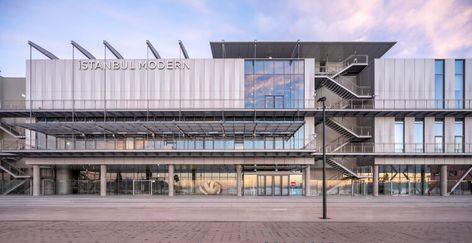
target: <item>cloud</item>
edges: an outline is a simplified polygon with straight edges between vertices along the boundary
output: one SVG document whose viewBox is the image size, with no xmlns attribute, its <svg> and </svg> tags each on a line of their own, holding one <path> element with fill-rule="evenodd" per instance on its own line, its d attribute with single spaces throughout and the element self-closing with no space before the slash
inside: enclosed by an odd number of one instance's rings
<svg viewBox="0 0 472 243">
<path fill-rule="evenodd" d="M 420 57 L 450 57 L 462 50 L 467 51 L 463 55 L 471 56 L 472 39 L 470 35 L 472 31 L 472 2 L 453 0 L 446 1 L 442 0 L 413 0 L 409 1 L 355 0 L 348 1 L 340 0 L 302 0 L 295 2 L 277 2 L 276 7 L 255 15 L 255 22 L 257 26 L 284 26 L 280 32 L 275 31 L 275 35 L 280 35 L 284 32 L 303 39 L 329 41 L 368 41 L 397 40 L 398 44 L 393 51 L 393 56 Z"/>
</svg>

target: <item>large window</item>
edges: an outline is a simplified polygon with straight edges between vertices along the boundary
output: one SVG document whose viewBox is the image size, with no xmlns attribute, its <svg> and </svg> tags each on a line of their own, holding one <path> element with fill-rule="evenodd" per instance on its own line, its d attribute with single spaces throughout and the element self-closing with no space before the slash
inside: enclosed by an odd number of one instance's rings
<svg viewBox="0 0 472 243">
<path fill-rule="evenodd" d="M 444 120 L 442 119 L 437 119 L 435 120 L 434 131 L 434 151 L 437 152 L 444 152 Z"/>
<path fill-rule="evenodd" d="M 418 153 L 424 152 L 424 120 L 419 118 L 415 119 L 414 127 L 415 131 L 415 152 L 420 152 Z"/>
<path fill-rule="evenodd" d="M 405 145 L 404 140 L 404 119 L 396 119 L 395 122 L 395 152 L 401 153 L 405 152 L 404 149 Z"/>
<path fill-rule="evenodd" d="M 444 60 L 435 60 L 435 107 L 438 108 L 443 109 L 444 107 Z"/>
<path fill-rule="evenodd" d="M 266 108 L 270 109 L 291 108 L 304 108 L 304 60 L 245 60 L 245 108 Z"/>
<path fill-rule="evenodd" d="M 464 121 L 461 119 L 457 119 L 455 120 L 454 131 L 454 151 L 460 153 L 460 152 L 464 152 Z"/>
<path fill-rule="evenodd" d="M 465 78 L 464 71 L 464 60 L 455 60 L 455 86 L 454 90 L 455 94 L 455 108 L 464 108 L 464 85 L 465 81 L 464 76 Z"/>
</svg>

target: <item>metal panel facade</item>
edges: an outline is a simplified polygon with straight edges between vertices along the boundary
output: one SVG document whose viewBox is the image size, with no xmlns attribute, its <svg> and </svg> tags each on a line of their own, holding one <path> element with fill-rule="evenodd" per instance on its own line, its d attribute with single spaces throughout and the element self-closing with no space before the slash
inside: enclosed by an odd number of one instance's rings
<svg viewBox="0 0 472 243">
<path fill-rule="evenodd" d="M 76 109 L 134 109 L 147 107 L 151 109 L 180 108 L 186 109 L 197 108 L 244 108 L 244 64 L 243 59 L 164 59 L 157 60 L 132 59 L 124 60 L 31 60 L 31 69 L 32 75 L 27 71 L 27 100 L 31 97 L 33 108 L 48 109 L 71 109 L 73 104 Z M 30 61 L 27 61 L 27 70 L 30 70 Z"/>
</svg>

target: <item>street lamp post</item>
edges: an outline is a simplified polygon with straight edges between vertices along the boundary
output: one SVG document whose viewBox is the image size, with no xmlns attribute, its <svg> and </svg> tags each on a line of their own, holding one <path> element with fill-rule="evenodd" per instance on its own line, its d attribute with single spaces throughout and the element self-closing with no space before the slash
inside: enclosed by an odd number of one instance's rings
<svg viewBox="0 0 472 243">
<path fill-rule="evenodd" d="M 327 219 L 327 215 L 326 194 L 326 129 L 325 125 L 326 121 L 326 116 L 325 109 L 326 111 L 326 106 L 325 101 L 326 103 L 326 97 L 322 97 L 317 100 L 317 101 L 322 103 L 323 116 L 322 131 L 323 140 L 322 143 L 322 153 L 323 157 L 322 172 L 322 187 L 323 201 L 322 199 L 323 207 L 323 215 L 322 219 Z"/>
</svg>

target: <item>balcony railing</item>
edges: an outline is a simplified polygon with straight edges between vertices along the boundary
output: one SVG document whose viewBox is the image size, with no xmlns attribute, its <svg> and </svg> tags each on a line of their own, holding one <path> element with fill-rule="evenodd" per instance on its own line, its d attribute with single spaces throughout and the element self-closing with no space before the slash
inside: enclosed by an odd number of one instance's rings
<svg viewBox="0 0 472 243">
<path fill-rule="evenodd" d="M 202 151 L 206 150 L 210 151 L 215 150 L 241 151 L 248 150 L 277 150 L 284 151 L 303 150 L 321 153 L 322 147 L 320 143 L 315 144 L 313 140 L 297 139 L 286 140 L 276 139 L 245 139 L 244 141 L 224 140 L 203 140 L 199 139 L 185 140 L 173 140 L 173 141 L 154 139 L 141 139 L 137 140 L 115 139 L 85 139 L 81 140 L 64 140 L 63 141 L 41 146 L 27 144 L 25 140 L 8 141 L 4 140 L 0 140 L 0 151 L 4 152 L 15 151 L 49 151 L 53 150 L 68 151 L 92 150 L 129 151 L 137 150 L 138 151 L 148 150 L 159 151 L 181 151 L 195 150 Z M 391 143 L 355 143 L 343 144 L 331 143 L 326 146 L 327 153 L 350 153 L 354 154 L 377 153 L 408 154 L 459 154 L 472 153 L 472 143 L 459 144 L 453 143 L 437 144 L 431 143 L 421 144 L 409 143 L 405 144 Z"/>
<path fill-rule="evenodd" d="M 350 100 L 342 100 L 336 103 L 332 104 L 327 104 L 327 109 L 357 109 L 361 110 L 365 109 L 392 110 L 455 110 L 472 109 L 472 99 L 463 100 L 449 99 L 445 100 L 423 99 L 384 99 L 366 100 L 352 99 Z M 438 103 L 444 104 L 444 106 L 437 106 Z M 317 108 L 322 108 L 318 103 Z"/>
<path fill-rule="evenodd" d="M 190 150 L 314 150 L 315 146 L 312 142 L 314 140 L 296 139 L 285 140 L 280 138 L 273 138 L 259 139 L 247 138 L 241 141 L 237 141 L 230 139 L 215 139 L 211 140 L 205 139 L 177 139 L 173 140 L 155 139 L 146 139 L 142 138 L 138 139 L 118 139 L 108 138 L 106 139 L 58 139 L 54 142 L 50 142 L 42 145 L 32 145 L 23 140 L 8 141 L 4 140 L 0 140 L 0 151 L 31 150 L 59 150 L 66 151 L 89 150 L 160 150 L 167 151 Z"/>
<path fill-rule="evenodd" d="M 291 99 L 289 103 L 284 101 L 279 107 L 277 102 L 272 106 L 259 107 L 253 108 L 246 108 L 245 106 L 249 101 L 242 99 L 135 99 L 110 99 L 106 101 L 102 99 L 74 100 L 62 99 L 64 100 L 5 100 L 0 103 L 0 110 L 28 110 L 33 110 L 82 111 L 92 111 L 117 110 L 121 111 L 130 110 L 150 111 L 157 110 L 193 110 L 238 109 L 264 110 L 273 109 L 321 109 L 321 104 L 316 102 L 316 99 Z M 426 99 L 377 99 L 373 100 L 352 99 L 348 100 L 344 100 L 334 103 L 327 102 L 327 109 L 362 109 L 415 110 L 455 110 L 472 109 L 472 99 L 461 100 L 453 99 L 442 100 Z M 438 104 L 444 104 L 439 107 Z"/>
<path fill-rule="evenodd" d="M 461 144 L 453 143 L 438 144 L 432 143 L 421 144 L 413 143 L 408 143 L 404 144 L 400 143 L 352 143 L 344 145 L 340 149 L 340 144 L 328 144 L 326 148 L 327 152 L 340 153 L 385 153 L 406 154 L 404 153 L 412 154 L 416 153 L 420 154 L 427 153 L 433 153 L 437 154 L 452 153 L 458 154 L 465 153 L 472 153 L 472 143 Z M 322 149 L 321 145 L 317 144 L 316 151 L 321 151 Z"/>
<path fill-rule="evenodd" d="M 335 117 L 329 119 L 337 123 L 348 130 L 357 135 L 362 136 L 372 136 L 372 126 L 363 126 L 353 125 L 349 123 L 350 122 L 339 118 L 333 118 Z"/>
<path fill-rule="evenodd" d="M 352 64 L 360 64 L 367 65 L 368 63 L 368 55 L 352 55 L 340 62 L 328 62 L 326 66 L 321 66 L 318 64 L 315 65 L 315 70 L 316 75 L 332 75 L 336 74 Z"/>
</svg>

